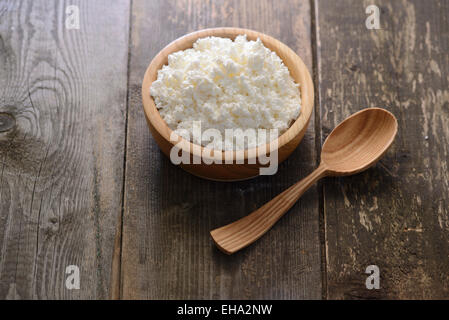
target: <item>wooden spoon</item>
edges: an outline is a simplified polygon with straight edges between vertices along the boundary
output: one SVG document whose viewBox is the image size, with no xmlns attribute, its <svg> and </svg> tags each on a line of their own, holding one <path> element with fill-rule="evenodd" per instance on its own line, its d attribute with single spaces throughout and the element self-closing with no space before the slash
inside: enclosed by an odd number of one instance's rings
<svg viewBox="0 0 449 320">
<path fill-rule="evenodd" d="M 355 174 L 366 169 L 375 163 L 386 151 L 393 141 L 397 132 L 397 120 L 390 112 L 379 108 L 368 108 L 355 113 L 342 122 L 333 130 L 324 143 L 321 154 L 321 162 L 318 168 L 305 178 L 298 182 L 252 213 L 245 217 L 230 224 L 211 231 L 211 235 L 218 248 L 227 254 L 231 254 L 247 246 L 262 236 L 290 209 L 306 190 L 319 179 L 326 176 L 339 176 Z"/>
</svg>

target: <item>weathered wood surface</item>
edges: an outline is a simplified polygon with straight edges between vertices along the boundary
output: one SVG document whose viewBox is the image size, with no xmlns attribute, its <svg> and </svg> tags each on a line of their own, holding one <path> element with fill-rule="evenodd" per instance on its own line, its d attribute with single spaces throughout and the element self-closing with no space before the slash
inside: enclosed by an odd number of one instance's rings
<svg viewBox="0 0 449 320">
<path fill-rule="evenodd" d="M 311 189 L 274 228 L 254 245 L 232 256 L 226 256 L 215 248 L 209 236 L 210 230 L 246 215 L 310 172 L 316 166 L 315 136 L 313 120 L 303 141 L 291 157 L 281 165 L 277 175 L 236 183 L 212 182 L 197 178 L 172 165 L 160 152 L 149 132 L 142 109 L 140 92 L 143 75 L 152 58 L 169 42 L 186 33 L 203 28 L 218 26 L 230 26 L 254 29 L 276 37 L 299 53 L 311 70 L 312 63 L 310 31 L 311 27 L 309 1 L 146 1 L 133 1 L 132 13 L 129 100 L 124 214 L 123 221 L 121 298 L 173 299 L 212 298 L 268 299 L 321 298 L 321 288 L 318 201 L 317 187 Z"/>
<path fill-rule="evenodd" d="M 0 248 L 0 299 L 95 298 L 108 298 L 112 256 L 117 217 L 121 210 L 121 200 L 125 135 L 129 5 L 128 1 L 1 1 L 0 2 Z M 80 269 L 80 289 L 68 291 L 65 286 L 67 265 L 77 265 Z M 80 30 L 65 28 L 66 9 L 67 5 L 77 5 L 80 11 Z"/>
<path fill-rule="evenodd" d="M 365 9 L 372 1 L 347 1 L 315 0 L 317 32 L 317 44 L 322 135 L 323 140 L 337 123 L 353 112 L 365 107 L 384 107 L 395 114 L 399 122 L 399 131 L 395 144 L 377 166 L 357 176 L 325 180 L 324 185 L 324 211 L 327 255 L 327 298 L 449 298 L 449 178 L 448 174 L 449 118 L 449 1 L 375 1 L 381 9 L 380 30 L 367 30 L 365 26 Z M 372 263 L 380 267 L 380 290 L 366 290 L 365 285 L 365 268 Z"/>
<path fill-rule="evenodd" d="M 367 30 L 365 9 L 372 1 L 328 0 L 298 1 L 251 0 L 217 1 L 133 1 L 132 9 L 129 1 L 88 1 L 0 0 L 0 298 L 160 298 L 321 298 L 340 299 L 367 298 L 449 298 L 449 185 L 448 181 L 449 103 L 449 1 L 375 1 L 381 8 L 381 30 Z M 150 135 L 141 107 L 140 86 L 144 71 L 155 54 L 170 41 L 190 31 L 213 26 L 249 27 L 276 37 L 298 52 L 310 69 L 316 67 L 317 105 L 315 118 L 299 148 L 279 169 L 278 175 L 235 183 L 210 182 L 192 176 L 174 166 L 162 155 Z M 334 126 L 351 113 L 368 106 L 386 107 L 398 117 L 400 132 L 392 148 L 377 166 L 355 177 L 327 178 L 303 196 L 297 205 L 261 240 L 234 256 L 225 256 L 212 245 L 208 231 L 248 214 L 309 172 L 317 165 L 319 147 Z M 364 269 L 371 264 L 380 266 L 381 290 L 366 290 Z M 65 289 L 65 267 L 78 264 L 81 274 L 81 290 Z M 80 7 L 80 30 L 66 30 L 64 23 L 68 4 Z M 130 53 L 129 85 L 127 89 L 128 49 Z"/>
</svg>

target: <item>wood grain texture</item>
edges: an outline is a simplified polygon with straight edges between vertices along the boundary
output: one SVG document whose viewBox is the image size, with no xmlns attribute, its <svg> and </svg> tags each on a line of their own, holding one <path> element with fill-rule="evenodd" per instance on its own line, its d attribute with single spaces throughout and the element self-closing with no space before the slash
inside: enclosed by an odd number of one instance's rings
<svg viewBox="0 0 449 320">
<path fill-rule="evenodd" d="M 327 297 L 332 299 L 381 298 L 447 298 L 449 294 L 449 246 L 449 190 L 447 169 L 449 133 L 449 55 L 449 3 L 445 1 L 375 1 L 381 9 L 380 30 L 367 30 L 365 26 L 365 8 L 373 2 L 317 0 L 315 4 L 317 31 L 317 52 L 322 132 L 323 140 L 337 123 L 353 112 L 365 107 L 384 107 L 397 116 L 399 124 L 399 132 L 394 145 L 376 167 L 356 176 L 343 178 L 328 178 L 324 184 L 324 209 L 327 255 Z M 365 268 L 372 263 L 380 267 L 380 290 L 367 290 Z"/>
<path fill-rule="evenodd" d="M 311 71 L 310 9 L 309 2 L 287 1 L 133 1 L 129 92 L 129 102 L 125 191 L 125 208 L 123 220 L 122 283 L 121 298 L 179 299 L 208 298 L 220 299 L 229 298 L 263 298 L 270 299 L 321 298 L 320 252 L 318 228 L 318 199 L 316 187 L 309 190 L 286 217 L 265 237 L 255 245 L 232 256 L 226 256 L 215 247 L 209 236 L 209 230 L 248 214 L 292 184 L 312 171 L 316 164 L 314 122 L 310 122 L 309 129 L 299 147 L 280 167 L 277 175 L 256 178 L 250 181 L 233 183 L 213 182 L 197 178 L 176 167 L 162 154 L 148 131 L 141 105 L 141 84 L 144 73 L 152 58 L 168 43 L 182 35 L 202 28 L 223 26 L 249 28 L 275 37 L 296 51 Z"/>
<path fill-rule="evenodd" d="M 117 217 L 120 213 L 123 172 L 127 70 L 129 3 L 125 1 L 0 1 L 0 107 L 1 129 L 8 128 L 6 116 L 15 120 L 8 130 L 0 130 L 0 299 L 99 299 L 108 297 L 113 247 Z M 65 272 L 68 265 L 77 265 L 80 269 L 80 290 L 67 290 L 65 286 L 66 276 Z M 68 5 L 78 5 L 80 16 L 80 29 L 65 29 L 66 9 Z"/>
</svg>

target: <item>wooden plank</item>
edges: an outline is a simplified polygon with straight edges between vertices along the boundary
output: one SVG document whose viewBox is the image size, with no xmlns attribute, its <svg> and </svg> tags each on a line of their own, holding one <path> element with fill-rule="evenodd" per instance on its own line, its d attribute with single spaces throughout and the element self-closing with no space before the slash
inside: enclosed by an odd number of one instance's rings
<svg viewBox="0 0 449 320">
<path fill-rule="evenodd" d="M 185 299 L 263 298 L 270 299 L 321 298 L 321 288 L 318 201 L 317 189 L 313 188 L 301 200 L 270 232 L 252 246 L 232 256 L 226 256 L 215 248 L 209 236 L 210 230 L 246 215 L 310 172 L 316 164 L 314 120 L 300 146 L 288 160 L 280 166 L 279 171 L 275 176 L 261 177 L 250 181 L 230 183 L 206 181 L 195 177 L 174 166 L 160 152 L 149 132 L 141 105 L 141 83 L 145 71 L 152 58 L 169 42 L 186 33 L 203 28 L 218 26 L 245 27 L 272 35 L 287 44 L 302 56 L 311 70 L 310 10 L 309 2 L 287 1 L 133 1 L 130 68 L 128 124 L 122 254 L 122 298 Z"/>
<path fill-rule="evenodd" d="M 449 32 L 449 3 L 445 1 L 375 1 L 381 10 L 380 19 L 380 30 L 368 30 L 365 26 L 365 8 L 373 2 L 317 0 L 315 4 L 318 49 L 319 95 L 322 118 L 322 138 L 324 139 L 333 127 L 350 114 L 365 107 L 384 107 L 395 114 L 399 122 L 399 132 L 393 147 L 376 167 L 356 176 L 326 180 L 324 184 L 324 208 L 327 254 L 327 297 L 332 299 L 349 298 L 447 298 L 449 294 L 449 246 L 449 187 L 448 183 L 449 101 Z M 373 264 L 380 268 L 380 290 L 367 290 L 365 268 Z"/>
<path fill-rule="evenodd" d="M 125 1 L 57 1 L 40 0 L 36 1 L 0 1 L 0 171 L 0 299 L 108 298 L 112 255 L 117 217 L 120 213 L 123 175 L 129 17 L 129 3 Z M 66 268 L 71 264 L 80 268 L 80 290 L 66 289 Z M 73 4 L 79 8 L 80 29 L 66 29 L 66 7 Z"/>
</svg>

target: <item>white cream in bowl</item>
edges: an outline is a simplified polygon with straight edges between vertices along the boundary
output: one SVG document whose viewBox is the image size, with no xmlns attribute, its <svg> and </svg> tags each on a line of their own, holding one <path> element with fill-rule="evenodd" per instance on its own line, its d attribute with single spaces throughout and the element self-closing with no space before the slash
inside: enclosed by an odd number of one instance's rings
<svg viewBox="0 0 449 320">
<path fill-rule="evenodd" d="M 240 35 L 233 41 L 228 38 L 212 37 L 200 38 L 194 43 L 193 48 L 173 53 L 168 56 L 168 65 L 164 65 L 158 72 L 157 80 L 153 82 L 150 91 L 160 115 L 170 128 L 183 137 L 197 144 L 220 150 L 238 150 L 252 148 L 268 141 L 262 141 L 255 136 L 247 135 L 246 140 L 230 138 L 226 133 L 225 129 L 277 129 L 279 135 L 286 131 L 291 123 L 300 115 L 301 100 L 299 88 L 290 75 L 288 69 L 276 53 L 266 48 L 260 40 L 248 41 L 245 35 Z M 216 129 L 222 134 L 223 141 L 205 139 L 194 135 L 195 128 L 200 122 L 201 130 Z"/>
</svg>

